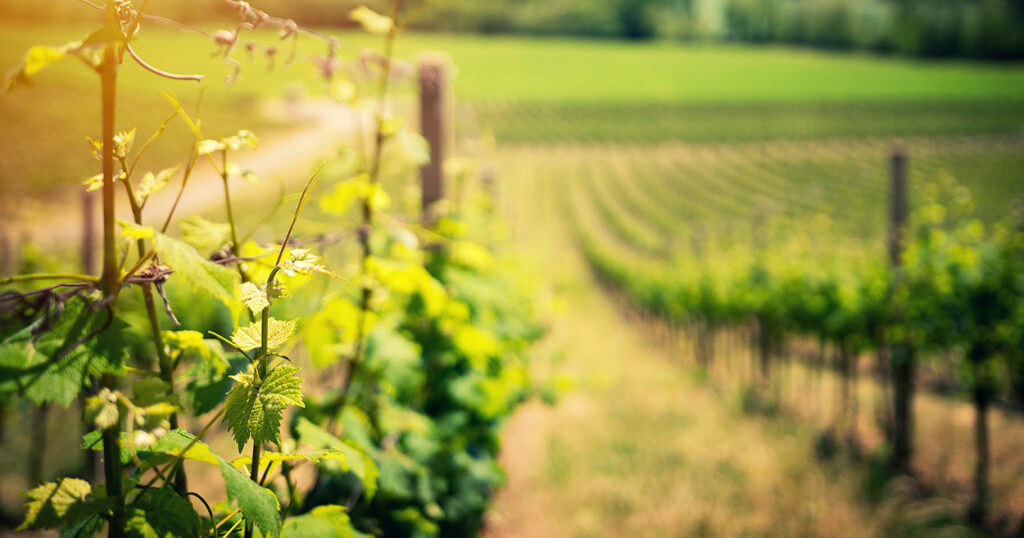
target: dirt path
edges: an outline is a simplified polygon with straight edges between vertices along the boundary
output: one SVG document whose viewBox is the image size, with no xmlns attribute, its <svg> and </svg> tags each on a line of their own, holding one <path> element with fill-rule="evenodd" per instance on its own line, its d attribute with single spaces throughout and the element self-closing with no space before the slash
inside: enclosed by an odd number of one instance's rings
<svg viewBox="0 0 1024 538">
<path fill-rule="evenodd" d="M 736 394 L 720 392 L 680 364 L 674 352 L 628 321 L 603 292 L 569 243 L 557 197 L 558 180 L 529 165 L 537 160 L 526 150 L 510 150 L 501 159 L 505 200 L 515 216 L 517 244 L 528 245 L 522 257 L 547 279 L 541 283 L 551 296 L 550 331 L 538 353 L 537 376 L 568 375 L 576 388 L 552 408 L 536 402 L 524 406 L 506 426 L 502 462 L 509 475 L 507 487 L 498 494 L 485 535 L 493 538 L 545 536 L 726 536 L 749 535 L 866 536 L 878 532 L 856 497 L 854 478 L 816 462 L 812 452 L 814 429 L 743 415 Z"/>
</svg>

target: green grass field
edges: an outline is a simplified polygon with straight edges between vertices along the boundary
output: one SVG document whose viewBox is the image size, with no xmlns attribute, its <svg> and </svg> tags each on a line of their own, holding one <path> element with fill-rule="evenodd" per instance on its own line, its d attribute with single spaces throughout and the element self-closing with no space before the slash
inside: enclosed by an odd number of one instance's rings
<svg viewBox="0 0 1024 538">
<path fill-rule="evenodd" d="M 397 54 L 412 61 L 423 51 L 445 50 L 456 63 L 455 94 L 460 104 L 472 104 L 478 123 L 494 132 L 500 142 L 649 141 L 729 141 L 860 136 L 958 135 L 1019 132 L 1024 124 L 1024 65 L 919 61 L 773 47 L 678 46 L 597 41 L 430 35 L 409 35 L 402 39 Z M 83 138 L 98 134 L 97 77 L 77 61 L 66 60 L 40 73 L 35 88 L 0 96 L 0 143 L 6 150 L 0 160 L 0 192 L 38 196 L 92 174 L 94 166 Z M 282 47 L 272 69 L 264 57 L 249 60 L 244 52 L 235 52 L 243 65 L 242 78 L 230 89 L 223 84 L 231 69 L 212 55 L 214 48 L 207 38 L 173 29 L 150 25 L 134 45 L 150 63 L 168 71 L 203 74 L 204 125 L 213 136 L 246 127 L 261 131 L 278 127 L 259 112 L 261 100 L 294 91 L 315 96 L 325 93 L 310 59 L 325 50 L 323 42 L 308 37 L 300 40 L 293 65 L 284 65 L 291 48 L 266 31 L 255 35 L 260 42 Z M 199 84 L 167 81 L 148 74 L 129 61 L 122 72 L 119 128 L 138 127 L 143 135 L 154 130 L 170 109 L 158 92 L 169 90 L 191 105 L 199 99 Z M 47 27 L 0 21 L 0 66 L 15 66 L 26 49 L 34 44 L 60 44 L 86 35 L 92 25 Z M 176 124 L 149 159 L 154 167 L 180 161 L 187 150 L 188 133 Z M 376 46 L 378 40 L 359 34 L 342 34 L 342 55 L 355 58 L 358 47 Z M 83 8 L 84 21 L 98 16 Z"/>
</svg>

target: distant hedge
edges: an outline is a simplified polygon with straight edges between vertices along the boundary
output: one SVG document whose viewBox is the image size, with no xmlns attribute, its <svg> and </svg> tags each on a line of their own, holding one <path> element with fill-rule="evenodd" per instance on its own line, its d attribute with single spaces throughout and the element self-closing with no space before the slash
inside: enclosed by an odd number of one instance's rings
<svg viewBox="0 0 1024 538">
<path fill-rule="evenodd" d="M 750 42 L 775 42 L 834 48 L 894 52 L 915 56 L 1007 59 L 1024 57 L 1024 0 L 728 0 L 724 7 L 726 39 Z"/>
<path fill-rule="evenodd" d="M 1002 59 L 1024 59 L 1024 0 L 486 0 L 428 0 L 415 25 L 418 29 L 450 32 L 641 39 L 660 38 L 679 40 L 721 40 L 761 43 L 783 43 L 825 48 L 862 50 L 915 56 Z M 252 4 L 275 14 L 309 24 L 336 26 L 352 25 L 347 12 L 362 4 L 386 13 L 389 0 L 251 0 Z M 75 2 L 49 4 L 42 9 L 37 0 L 4 0 L 0 5 L 0 17 L 23 19 L 77 18 L 86 7 Z M 204 20 L 231 11 L 219 0 L 180 0 L 161 4 L 150 11 L 163 11 L 179 20 Z"/>
</svg>

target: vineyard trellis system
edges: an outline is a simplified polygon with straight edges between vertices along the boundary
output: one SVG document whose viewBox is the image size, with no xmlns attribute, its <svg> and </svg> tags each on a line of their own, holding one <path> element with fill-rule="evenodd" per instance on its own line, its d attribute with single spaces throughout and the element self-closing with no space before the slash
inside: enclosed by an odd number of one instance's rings
<svg viewBox="0 0 1024 538">
<path fill-rule="evenodd" d="M 762 211 L 754 211 L 750 239 L 745 242 L 735 228 L 716 238 L 707 232 L 712 225 L 725 230 L 756 206 L 758 197 L 724 195 L 737 185 L 706 183 L 704 190 L 723 191 L 723 198 L 703 206 L 694 200 L 712 193 L 687 191 L 678 195 L 659 185 L 673 176 L 626 168 L 619 174 L 585 174 L 589 184 L 564 188 L 563 195 L 576 216 L 576 233 L 585 255 L 599 277 L 645 312 L 688 332 L 697 364 L 706 369 L 714 364 L 717 333 L 733 341 L 737 332 L 749 337 L 752 381 L 746 404 L 754 409 L 778 409 L 780 379 L 774 379 L 787 356 L 786 343 L 817 343 L 818 355 L 808 359 L 819 380 L 829 347 L 835 350 L 835 370 L 840 379 L 830 433 L 860 451 L 857 421 L 859 356 L 874 352 L 880 381 L 887 386 L 880 416 L 886 441 L 881 454 L 894 474 L 914 474 L 914 396 L 921 366 L 937 355 L 957 359 L 959 380 L 975 409 L 973 478 L 965 519 L 981 528 L 992 529 L 989 413 L 995 398 L 1018 399 L 1024 352 L 1024 215 L 1018 211 L 987 226 L 975 217 L 970 191 L 949 181 L 921 188 L 922 199 L 911 213 L 907 148 L 898 143 L 889 157 L 888 237 L 885 257 L 851 239 L 848 232 L 813 231 L 812 208 L 779 218 L 773 229 Z M 798 204 L 783 207 L 804 207 L 799 189 L 778 191 Z M 708 174 L 696 163 L 674 174 Z M 863 186 L 843 196 L 861 197 Z M 738 170 L 735 182 L 751 181 Z M 586 166 L 599 170 L 605 163 L 587 162 Z M 674 225 L 657 222 L 674 216 Z"/>
</svg>

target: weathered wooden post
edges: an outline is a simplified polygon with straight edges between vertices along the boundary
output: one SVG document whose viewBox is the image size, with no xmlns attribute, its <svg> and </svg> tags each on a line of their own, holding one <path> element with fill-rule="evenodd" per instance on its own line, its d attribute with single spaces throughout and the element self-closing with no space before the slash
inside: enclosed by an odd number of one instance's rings
<svg viewBox="0 0 1024 538">
<path fill-rule="evenodd" d="M 893 393 L 892 455 L 891 466 L 896 472 L 905 473 L 909 471 L 912 451 L 913 425 L 914 360 L 913 351 L 906 341 L 894 343 L 890 356 L 892 367 Z M 905 146 L 898 141 L 893 148 L 891 158 L 891 191 L 890 222 L 888 243 L 890 263 L 895 282 L 899 282 L 901 275 L 902 255 L 906 240 L 909 207 L 906 171 L 908 158 Z M 898 323 L 903 315 L 898 306 L 894 305 L 892 322 Z"/>
<path fill-rule="evenodd" d="M 446 150 L 446 122 L 448 118 L 446 106 L 447 68 L 445 60 L 437 57 L 430 57 L 421 60 L 419 68 L 420 98 L 420 123 L 421 133 L 429 144 L 430 152 L 430 161 L 421 167 L 422 205 L 422 217 L 425 222 L 433 221 L 432 205 L 443 198 L 443 167 Z"/>
<path fill-rule="evenodd" d="M 82 215 L 82 228 L 81 259 L 83 271 L 87 274 L 93 274 L 97 271 L 96 262 L 96 235 L 94 213 L 94 195 L 90 192 L 83 192 L 81 197 Z"/>
</svg>

